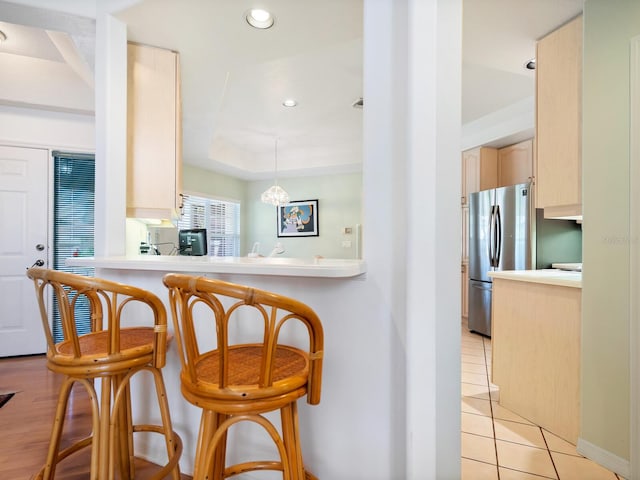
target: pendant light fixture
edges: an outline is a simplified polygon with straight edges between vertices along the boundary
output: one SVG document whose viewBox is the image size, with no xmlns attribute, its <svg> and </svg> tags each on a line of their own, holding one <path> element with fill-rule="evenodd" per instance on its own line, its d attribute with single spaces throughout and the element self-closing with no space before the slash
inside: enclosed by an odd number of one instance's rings
<svg viewBox="0 0 640 480">
<path fill-rule="evenodd" d="M 277 161 L 278 155 L 278 139 L 276 136 L 275 145 L 275 180 L 274 185 L 261 194 L 261 202 L 277 206 L 289 203 L 289 196 L 287 192 L 278 185 L 277 177 L 278 171 L 278 165 Z"/>
</svg>

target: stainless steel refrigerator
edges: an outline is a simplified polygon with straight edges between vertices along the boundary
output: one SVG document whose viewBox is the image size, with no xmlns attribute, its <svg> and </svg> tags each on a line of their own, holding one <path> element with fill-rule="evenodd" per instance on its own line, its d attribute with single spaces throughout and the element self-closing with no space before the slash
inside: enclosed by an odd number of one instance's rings
<svg viewBox="0 0 640 480">
<path fill-rule="evenodd" d="M 469 298 L 468 329 L 487 336 L 491 336 L 491 300 L 492 280 L 487 274 L 492 271 L 550 268 L 553 262 L 581 262 L 582 253 L 581 244 L 581 226 L 570 220 L 544 220 L 542 210 L 537 210 L 533 207 L 530 183 L 516 185 L 476 192 L 469 195 Z"/>
</svg>

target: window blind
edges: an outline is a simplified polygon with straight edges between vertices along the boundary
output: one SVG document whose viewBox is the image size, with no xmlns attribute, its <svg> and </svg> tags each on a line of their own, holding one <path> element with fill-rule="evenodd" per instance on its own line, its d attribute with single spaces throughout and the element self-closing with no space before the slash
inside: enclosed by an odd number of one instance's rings
<svg viewBox="0 0 640 480">
<path fill-rule="evenodd" d="M 183 195 L 182 215 L 178 223 L 179 229 L 206 228 L 208 241 L 208 256 L 240 256 L 240 203 L 192 195 Z"/>
<path fill-rule="evenodd" d="M 53 252 L 53 269 L 94 277 L 94 269 L 89 267 L 72 267 L 65 265 L 65 260 L 70 257 L 94 256 L 94 220 L 95 166 L 94 155 L 65 153 L 53 151 L 54 165 Z M 75 306 L 76 327 L 80 334 L 90 332 L 90 319 L 88 302 L 84 299 Z M 63 340 L 59 311 L 54 303 L 52 324 L 55 341 Z"/>
</svg>

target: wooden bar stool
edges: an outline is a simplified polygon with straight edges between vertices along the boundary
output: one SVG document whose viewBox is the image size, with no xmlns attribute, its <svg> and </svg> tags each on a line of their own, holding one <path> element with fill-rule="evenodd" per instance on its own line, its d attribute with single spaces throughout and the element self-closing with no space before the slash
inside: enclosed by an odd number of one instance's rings
<svg viewBox="0 0 640 480">
<path fill-rule="evenodd" d="M 252 470 L 282 470 L 284 480 L 298 480 L 314 477 L 304 469 L 298 426 L 297 399 L 306 395 L 308 404 L 317 405 L 320 400 L 323 353 L 323 329 L 320 320 L 311 308 L 297 300 L 266 291 L 213 279 L 180 274 L 167 274 L 163 280 L 169 291 L 169 297 L 182 364 L 181 379 L 182 394 L 191 404 L 203 408 L 195 460 L 194 480 L 208 479 L 219 480 Z M 226 466 L 226 442 L 229 428 L 238 422 L 254 422 L 264 428 L 276 445 L 280 458 L 273 461 L 252 461 Z M 308 351 L 279 342 L 285 324 L 290 325 L 301 321 L 305 339 L 309 345 Z M 262 414 L 280 410 L 281 432 Z M 250 342 L 238 341 L 250 330 L 256 336 Z M 201 335 L 207 323 L 212 335 Z M 244 333 L 238 333 L 238 324 L 242 324 Z"/>
<path fill-rule="evenodd" d="M 26 275 L 33 280 L 47 342 L 47 368 L 66 377 L 60 389 L 57 406 L 46 463 L 35 478 L 48 480 L 54 478 L 57 463 L 86 446 L 91 446 L 90 478 L 97 480 L 114 479 L 117 471 L 120 479 L 132 479 L 135 475 L 134 469 L 133 432 L 154 432 L 162 435 L 166 444 L 167 462 L 152 478 L 159 479 L 171 474 L 173 480 L 180 480 L 178 463 L 182 450 L 182 440 L 172 429 L 166 393 L 161 369 L 164 365 L 167 346 L 167 320 L 164 305 L 157 296 L 145 290 L 107 280 L 40 268 L 30 268 Z M 92 434 L 61 451 L 60 444 L 71 389 L 76 382 L 82 384 L 88 392 L 92 405 Z M 133 424 L 129 382 L 132 376 L 143 371 L 151 372 L 163 425 Z M 63 337 L 62 341 L 55 343 L 49 322 L 50 308 L 56 308 L 60 315 Z M 78 335 L 76 329 L 76 316 L 81 310 L 89 313 L 91 325 L 90 333 Z M 147 322 L 149 326 L 121 327 L 121 319 L 136 317 L 136 324 Z M 94 384 L 95 379 L 100 381 L 100 393 L 99 400 Z"/>
</svg>

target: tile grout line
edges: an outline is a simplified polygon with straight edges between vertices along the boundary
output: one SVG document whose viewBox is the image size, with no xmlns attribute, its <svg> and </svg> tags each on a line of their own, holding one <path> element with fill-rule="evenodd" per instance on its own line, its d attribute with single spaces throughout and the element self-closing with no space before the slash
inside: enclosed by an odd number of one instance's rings
<svg viewBox="0 0 640 480">
<path fill-rule="evenodd" d="M 550 477 L 543 475 L 505 466 L 501 466 L 497 446 L 497 440 L 495 423 L 496 419 L 491 391 L 491 387 L 488 358 L 489 352 L 491 349 L 491 339 L 480 335 L 482 343 L 482 355 L 473 355 L 484 359 L 484 372 L 486 376 L 489 406 L 489 410 L 491 417 L 494 449 L 496 458 L 496 468 L 497 480 L 501 479 L 500 468 L 507 470 L 526 474 L 548 480 L 555 480 Z M 579 454 L 575 455 L 561 451 L 551 450 L 548 440 L 544 433 L 544 429 L 539 425 L 529 422 L 525 423 L 514 420 L 502 419 L 498 419 L 505 422 L 536 427 L 539 431 L 544 441 L 544 447 L 532 445 L 511 440 L 502 440 L 500 441 L 529 447 L 541 450 L 546 450 L 554 469 L 555 479 L 560 480 L 561 478 L 559 472 L 552 454 L 555 452 L 563 456 L 586 458 Z M 492 465 L 491 463 L 485 461 L 463 456 L 463 458 L 485 464 Z M 482 437 L 489 439 L 491 437 L 470 432 L 464 432 L 470 435 Z M 623 478 L 614 472 L 611 472 L 615 480 L 623 480 Z M 474 415 L 485 416 L 480 413 L 468 412 L 462 412 Z M 471 385 L 479 385 L 474 383 L 462 382 Z M 468 343 L 470 346 L 475 344 Z"/>
<path fill-rule="evenodd" d="M 546 448 L 552 463 L 557 478 L 560 480 L 560 476 L 554 461 L 553 456 L 549 447 L 546 436 L 545 436 L 542 428 L 538 427 L 540 430 L 540 432 L 545 443 Z"/>
<path fill-rule="evenodd" d="M 500 465 L 498 455 L 496 435 L 495 428 L 493 406 L 491 398 L 491 390 L 486 355 L 487 357 L 486 345 L 485 340 L 483 337 L 482 342 L 485 361 L 485 371 L 486 375 L 488 392 L 489 400 L 489 404 L 491 416 L 491 421 L 493 433 L 493 439 L 494 447 L 496 458 L 496 466 L 497 480 L 500 480 Z"/>
</svg>

